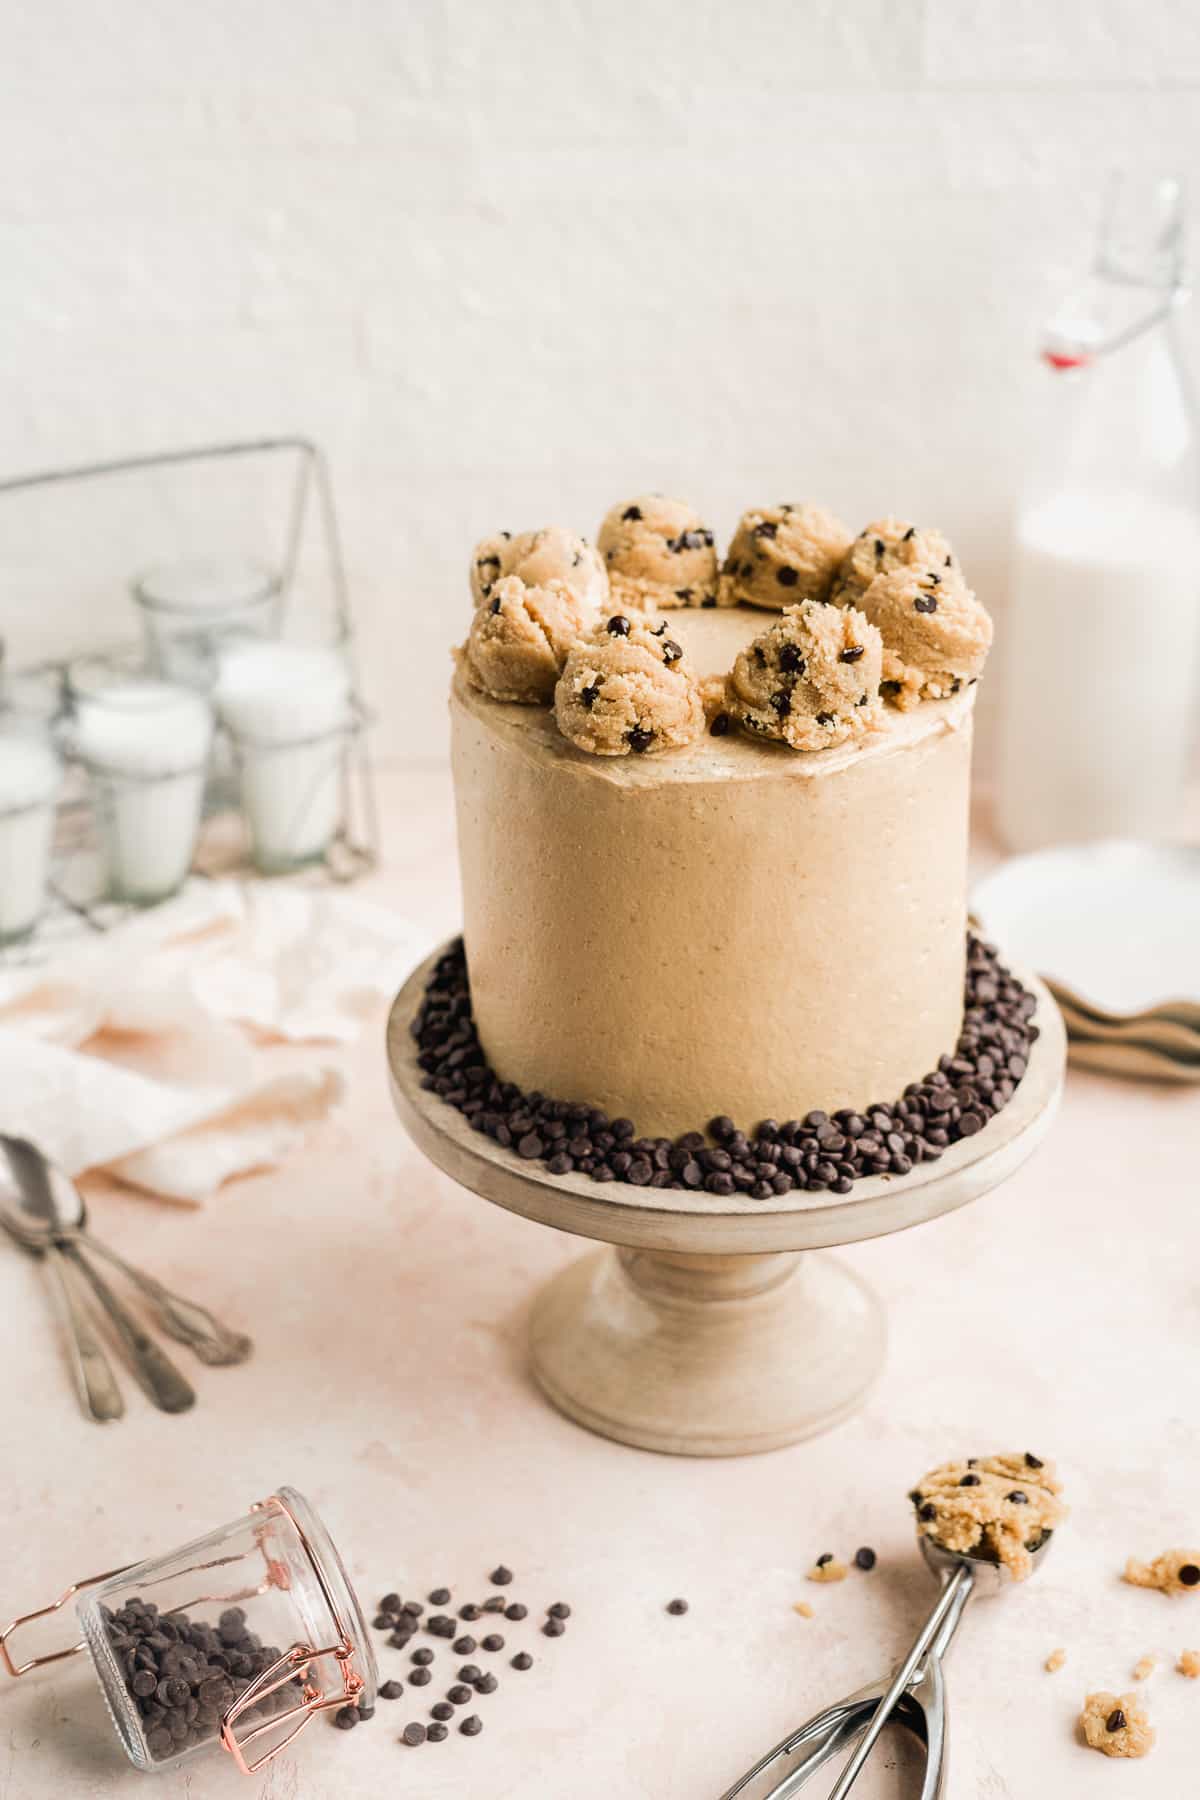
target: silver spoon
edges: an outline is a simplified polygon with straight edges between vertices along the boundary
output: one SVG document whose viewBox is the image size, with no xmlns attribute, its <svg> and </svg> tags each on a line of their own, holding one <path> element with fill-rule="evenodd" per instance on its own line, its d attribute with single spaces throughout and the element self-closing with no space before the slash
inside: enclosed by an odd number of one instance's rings
<svg viewBox="0 0 1200 1800">
<path fill-rule="evenodd" d="M 943 1662 L 968 1601 L 975 1594 L 995 1595 L 1014 1585 L 1007 1568 L 981 1556 L 948 1552 L 923 1535 L 918 1540 L 924 1559 L 941 1581 L 941 1593 L 909 1651 L 888 1676 L 824 1710 L 788 1736 L 724 1793 L 721 1800 L 792 1800 L 824 1763 L 857 1741 L 857 1745 L 827 1800 L 845 1800 L 889 1719 L 906 1727 L 925 1747 L 925 1769 L 919 1800 L 945 1800 L 948 1793 L 948 1727 Z M 1035 1570 L 1049 1548 L 1054 1533 L 1046 1532 L 1032 1555 Z"/>
<path fill-rule="evenodd" d="M 33 1244 L 22 1231 L 13 1231 L 5 1213 L 0 1213 L 0 1221 L 19 1244 L 30 1252 L 45 1270 L 53 1304 L 64 1326 L 72 1370 L 81 1406 L 86 1416 L 97 1422 L 109 1422 L 124 1416 L 125 1404 L 109 1358 L 93 1330 L 86 1312 L 77 1302 L 69 1276 L 69 1265 L 62 1249 L 51 1240 L 40 1246 Z M 0 1163 L 0 1206 L 11 1174 L 11 1166 L 6 1159 Z"/>
<path fill-rule="evenodd" d="M 25 1139 L 0 1135 L 0 1144 L 9 1179 L 0 1184 L 0 1216 L 10 1233 L 31 1247 L 42 1249 L 54 1244 L 88 1282 L 116 1332 L 135 1375 L 149 1398 L 162 1410 L 173 1414 L 191 1408 L 196 1398 L 193 1388 L 84 1256 L 80 1248 L 78 1226 L 81 1203 L 73 1183 Z"/>
<path fill-rule="evenodd" d="M 200 1359 L 211 1366 L 237 1364 L 247 1359 L 253 1350 L 252 1339 L 223 1325 L 208 1309 L 175 1293 L 145 1271 L 138 1269 L 87 1230 L 88 1217 L 81 1193 L 68 1177 L 25 1140 L 4 1140 L 0 1133 L 0 1142 L 19 1142 L 25 1145 L 25 1154 L 39 1158 L 50 1190 L 56 1227 L 55 1238 L 60 1243 L 75 1242 L 100 1255 L 120 1270 L 149 1302 L 161 1329 L 169 1336 L 191 1348 Z"/>
</svg>

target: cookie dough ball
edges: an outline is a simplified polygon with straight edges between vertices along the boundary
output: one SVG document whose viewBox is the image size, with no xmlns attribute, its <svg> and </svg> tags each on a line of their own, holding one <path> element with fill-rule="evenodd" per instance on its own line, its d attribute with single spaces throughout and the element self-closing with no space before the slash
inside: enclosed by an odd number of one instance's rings
<svg viewBox="0 0 1200 1800">
<path fill-rule="evenodd" d="M 781 740 L 798 750 L 820 750 L 864 736 L 880 723 L 879 685 L 882 667 L 882 644 L 878 631 L 858 612 L 806 601 L 786 609 L 781 618 L 739 653 L 726 684 L 727 708 L 739 724 L 754 735 Z"/>
<path fill-rule="evenodd" d="M 528 586 L 516 576 L 505 576 L 493 583 L 488 601 L 476 611 L 461 659 L 469 682 L 498 701 L 543 705 L 552 701 L 555 685 L 572 643 L 595 624 L 595 613 L 563 582 L 554 578 L 542 586 Z"/>
<path fill-rule="evenodd" d="M 1067 1516 L 1053 1464 L 1027 1453 L 993 1456 L 946 1463 L 927 1474 L 909 1496 L 916 1512 L 918 1534 L 928 1537 L 947 1551 L 974 1555 L 1000 1563 L 1016 1581 L 1026 1578 L 1032 1567 L 1031 1551 Z"/>
<path fill-rule="evenodd" d="M 1145 1708 L 1136 1692 L 1118 1696 L 1106 1691 L 1097 1691 L 1086 1696 L 1079 1723 L 1086 1745 L 1110 1757 L 1135 1758 L 1146 1755 L 1154 1746 L 1155 1733 Z"/>
<path fill-rule="evenodd" d="M 852 542 L 851 532 L 831 513 L 818 505 L 808 503 L 752 509 L 743 514 L 729 548 L 720 579 L 719 600 L 725 606 L 741 603 L 778 611 L 802 599 L 827 601 L 842 561 Z"/>
<path fill-rule="evenodd" d="M 877 576 L 902 569 L 913 570 L 931 568 L 940 572 L 960 569 L 951 546 L 941 532 L 932 528 L 920 528 L 907 521 L 888 516 L 870 523 L 847 549 L 833 585 L 831 597 L 840 604 L 861 605 L 861 597 Z"/>
<path fill-rule="evenodd" d="M 608 580 L 599 551 L 585 539 L 563 527 L 553 526 L 517 534 L 501 531 L 481 540 L 473 552 L 470 575 L 474 605 L 478 607 L 489 597 L 496 581 L 513 574 L 530 587 L 542 587 L 554 580 L 561 580 L 583 603 L 598 608 L 608 600 Z"/>
<path fill-rule="evenodd" d="M 884 641 L 883 697 L 902 710 L 910 710 L 923 700 L 949 697 L 981 674 L 992 642 L 993 628 L 990 615 L 956 571 L 897 570 L 876 577 L 856 604 L 879 630 Z"/>
<path fill-rule="evenodd" d="M 1200 1550 L 1176 1550 L 1167 1550 L 1148 1564 L 1129 1558 L 1122 1578 L 1128 1583 L 1172 1594 L 1189 1592 L 1200 1595 Z"/>
<path fill-rule="evenodd" d="M 671 637 L 668 622 L 617 613 L 571 649 L 555 691 L 555 710 L 560 732 L 580 749 L 602 756 L 651 753 L 687 745 L 704 730 L 705 716 L 700 685 L 679 643 Z"/>
<path fill-rule="evenodd" d="M 716 605 L 717 563 L 713 534 L 688 502 L 654 494 L 615 504 L 606 515 L 599 530 L 598 546 L 608 572 L 614 606 L 653 612 L 684 607 Z"/>
</svg>

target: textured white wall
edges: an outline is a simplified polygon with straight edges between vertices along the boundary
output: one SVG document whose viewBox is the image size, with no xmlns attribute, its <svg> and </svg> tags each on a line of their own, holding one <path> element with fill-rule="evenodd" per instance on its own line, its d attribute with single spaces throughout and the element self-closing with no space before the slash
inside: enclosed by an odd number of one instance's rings
<svg viewBox="0 0 1200 1800">
<path fill-rule="evenodd" d="M 1049 296 L 1086 258 L 1102 174 L 1116 161 L 1191 167 L 1200 151 L 1200 8 L 1186 0 L 690 0 L 209 0 L 0 2 L 0 472 L 168 444 L 294 428 L 314 435 L 331 452 L 383 749 L 440 755 L 446 649 L 465 621 L 464 563 L 476 534 L 562 519 L 590 532 L 610 499 L 644 485 L 694 495 L 724 534 L 746 502 L 813 495 L 860 523 L 875 509 L 906 511 L 950 530 L 987 597 L 1002 589 L 1006 514 L 1021 465 L 1037 323 Z M 46 611 L 29 565 L 6 568 L 0 513 L 0 623 L 18 655 L 44 643 Z M 136 509 L 121 516 L 117 567 L 146 560 Z M 82 581 L 60 601 L 91 615 L 95 604 Z"/>
</svg>

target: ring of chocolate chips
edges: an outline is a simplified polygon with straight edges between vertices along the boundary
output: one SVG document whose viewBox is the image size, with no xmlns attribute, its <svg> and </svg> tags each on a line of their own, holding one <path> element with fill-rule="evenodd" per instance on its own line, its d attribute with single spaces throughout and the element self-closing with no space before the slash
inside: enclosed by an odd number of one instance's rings
<svg viewBox="0 0 1200 1800">
<path fill-rule="evenodd" d="M 460 938 L 437 961 L 412 1026 L 424 1088 L 435 1093 L 467 1118 L 473 1129 L 555 1175 L 582 1172 L 593 1180 L 766 1200 L 794 1191 L 849 1193 L 855 1180 L 881 1175 L 907 1175 L 917 1163 L 937 1160 L 949 1145 L 979 1132 L 1010 1100 L 1023 1076 L 1038 1029 L 1032 1022 L 1037 999 L 1001 964 L 994 948 L 969 934 L 962 1029 L 954 1053 L 942 1056 L 937 1070 L 908 1086 L 899 1100 L 855 1110 L 812 1111 L 802 1120 L 763 1120 L 749 1135 L 725 1115 L 675 1138 L 638 1136 L 634 1121 L 503 1082 L 488 1065 L 475 1028 L 464 947 Z"/>
</svg>

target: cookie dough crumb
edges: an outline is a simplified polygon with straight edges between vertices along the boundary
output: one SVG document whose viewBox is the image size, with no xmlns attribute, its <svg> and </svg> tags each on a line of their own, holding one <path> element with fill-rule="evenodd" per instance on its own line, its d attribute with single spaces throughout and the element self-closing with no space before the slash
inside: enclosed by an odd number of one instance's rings
<svg viewBox="0 0 1200 1800">
<path fill-rule="evenodd" d="M 802 599 L 827 602 L 843 560 L 852 543 L 851 532 L 835 516 L 820 505 L 807 503 L 754 508 L 743 514 L 729 548 L 721 574 L 718 597 L 722 605 L 744 604 L 778 611 Z"/>
<path fill-rule="evenodd" d="M 812 1569 L 808 1572 L 807 1579 L 814 1582 L 823 1583 L 839 1582 L 846 1579 L 848 1574 L 848 1566 L 836 1559 L 831 1553 L 826 1553 L 818 1558 Z"/>
<path fill-rule="evenodd" d="M 793 1611 L 803 1618 L 810 1619 L 814 1616 L 814 1609 L 807 1601 L 799 1601 L 793 1604 Z"/>
<path fill-rule="evenodd" d="M 878 632 L 857 610 L 830 607 L 808 600 L 787 608 L 780 619 L 740 652 L 727 680 L 727 709 L 750 734 L 781 741 L 802 752 L 826 749 L 852 739 L 862 739 L 879 726 L 882 710 L 878 695 L 882 663 L 882 643 Z"/>
<path fill-rule="evenodd" d="M 528 586 L 517 576 L 506 576 L 493 583 L 487 603 L 476 610 L 460 660 L 470 683 L 498 701 L 543 705 L 552 699 L 556 682 L 572 643 L 595 623 L 593 613 L 563 581 L 552 579 L 543 586 Z"/>
<path fill-rule="evenodd" d="M 1133 1558 L 1128 1559 L 1122 1578 L 1125 1582 L 1139 1587 L 1155 1589 L 1168 1594 L 1200 1592 L 1200 1550 L 1177 1550 L 1166 1551 L 1149 1563 L 1143 1563 Z"/>
<path fill-rule="evenodd" d="M 1032 1551 L 1067 1515 L 1053 1464 L 1026 1452 L 948 1462 L 927 1474 L 909 1496 L 916 1513 L 918 1534 L 927 1536 L 947 1551 L 974 1555 L 998 1562 L 1016 1580 L 1024 1580 L 1032 1568 Z"/>
<path fill-rule="evenodd" d="M 668 623 L 637 614 L 615 614 L 571 649 L 555 690 L 556 719 L 561 733 L 580 749 L 602 756 L 652 753 L 688 745 L 705 730 L 705 712 L 700 685 L 680 644 L 671 635 Z"/>
<path fill-rule="evenodd" d="M 879 575 L 901 570 L 936 569 L 945 579 L 952 570 L 961 573 L 950 543 L 939 530 L 917 527 L 906 520 L 888 516 L 870 523 L 850 545 L 843 557 L 832 588 L 832 598 L 839 604 L 859 605 L 862 596 Z"/>
<path fill-rule="evenodd" d="M 598 548 L 607 569 L 613 603 L 617 608 L 656 612 L 685 607 L 711 607 L 717 604 L 717 559 L 712 532 L 689 503 L 655 493 L 616 503 L 604 517 L 598 536 Z"/>
<path fill-rule="evenodd" d="M 1147 1654 L 1140 1658 L 1134 1667 L 1132 1673 L 1132 1678 L 1136 1681 L 1141 1682 L 1147 1680 L 1157 1666 L 1157 1660 L 1155 1656 Z"/>
<path fill-rule="evenodd" d="M 1185 1649 L 1181 1651 L 1176 1667 L 1179 1673 L 1191 1679 L 1200 1679 L 1200 1650 L 1194 1649 Z"/>
<path fill-rule="evenodd" d="M 1044 1661 L 1044 1669 L 1048 1672 L 1056 1672 L 1064 1666 L 1066 1661 L 1066 1651 L 1062 1647 L 1054 1649 Z"/>
<path fill-rule="evenodd" d="M 598 608 L 608 600 L 608 580 L 604 562 L 596 546 L 563 526 L 552 526 L 515 534 L 505 531 L 494 533 L 476 545 L 472 555 L 470 574 L 472 597 L 477 608 L 489 598 L 497 581 L 514 574 L 528 586 L 542 586 L 558 578 L 586 605 Z"/>
<path fill-rule="evenodd" d="M 994 631 L 990 615 L 958 575 L 952 572 L 898 570 L 878 577 L 855 602 L 863 614 L 881 631 L 884 647 L 881 691 L 884 698 L 902 710 L 910 710 L 924 700 L 947 698 L 978 678 L 986 662 Z"/>
<path fill-rule="evenodd" d="M 1154 1746 L 1155 1734 L 1137 1692 L 1132 1692 L 1119 1697 L 1104 1690 L 1087 1695 L 1078 1723 L 1088 1746 L 1110 1757 L 1137 1758 L 1146 1755 Z"/>
</svg>

